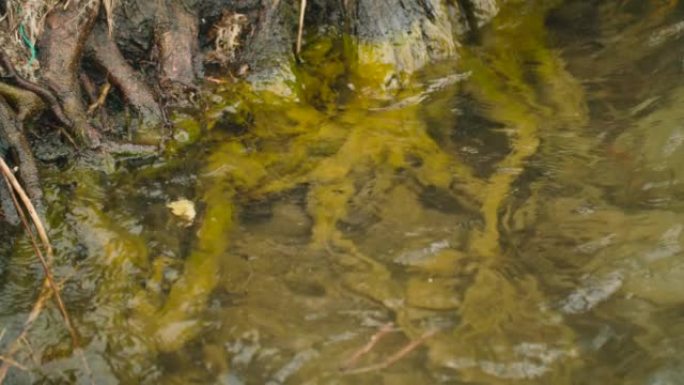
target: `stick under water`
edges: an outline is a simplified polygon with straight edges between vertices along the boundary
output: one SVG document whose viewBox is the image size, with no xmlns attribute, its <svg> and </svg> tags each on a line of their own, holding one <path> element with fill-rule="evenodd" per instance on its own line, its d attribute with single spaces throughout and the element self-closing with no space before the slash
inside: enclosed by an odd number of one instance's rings
<svg viewBox="0 0 684 385">
<path fill-rule="evenodd" d="M 14 341 L 6 357 L 11 359 L 12 355 L 17 351 L 19 346 L 18 342 L 26 333 L 44 307 L 46 301 L 54 294 L 56 303 L 71 337 L 74 349 L 79 352 L 86 368 L 89 372 L 87 363 L 82 355 L 78 333 L 72 322 L 63 300 L 58 286 L 55 281 L 50 267 L 54 259 L 53 249 L 44 226 L 34 206 L 19 182 L 2 157 L 0 157 L 0 172 L 9 190 L 13 203 L 30 240 L 34 251 L 42 266 L 45 276 L 43 287 L 40 295 L 24 325 L 24 329 L 18 338 Z M 37 243 L 35 236 L 20 204 L 19 199 L 27 211 L 45 251 L 45 256 Z M 0 368 L 0 383 L 2 383 L 10 366 L 14 366 L 9 360 L 4 360 Z"/>
</svg>

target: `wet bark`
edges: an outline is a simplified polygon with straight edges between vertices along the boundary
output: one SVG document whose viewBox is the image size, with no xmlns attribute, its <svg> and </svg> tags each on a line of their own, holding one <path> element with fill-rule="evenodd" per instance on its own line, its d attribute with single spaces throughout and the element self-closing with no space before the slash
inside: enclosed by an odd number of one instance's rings
<svg viewBox="0 0 684 385">
<path fill-rule="evenodd" d="M 45 214 L 43 202 L 43 196 L 38 175 L 38 170 L 29 144 L 22 131 L 22 124 L 17 118 L 10 106 L 4 98 L 0 97 L 0 139 L 9 146 L 10 150 L 16 154 L 19 175 L 23 183 L 23 187 L 41 216 Z"/>
<path fill-rule="evenodd" d="M 83 51 L 87 40 L 94 26 L 99 9 L 99 2 L 79 6 L 81 2 L 72 1 L 69 8 L 57 7 L 47 15 L 45 30 L 39 43 L 43 68 L 42 76 L 47 85 L 54 91 L 61 103 L 65 113 L 72 123 L 72 128 L 78 139 L 87 145 L 95 147 L 100 144 L 100 135 L 90 123 L 84 106 L 77 75 L 79 70 Z"/>
<path fill-rule="evenodd" d="M 34 116 L 39 112 L 43 110 L 44 105 L 40 99 L 36 94 L 2 82 L 0 82 L 0 96 L 4 97 L 14 108 L 17 113 L 17 121 L 23 121 L 29 117 Z"/>
<path fill-rule="evenodd" d="M 36 96 L 40 98 L 50 109 L 57 120 L 66 127 L 71 127 L 71 121 L 64 115 L 64 111 L 55 96 L 47 89 L 22 77 L 15 69 L 11 61 L 4 51 L 0 49 L 0 62 L 8 77 L 17 87 L 21 87 L 22 91 L 25 95 L 31 94 L 31 97 L 25 96 L 18 99 L 22 99 L 16 102 L 19 106 L 15 106 L 19 120 L 24 121 L 25 118 L 32 115 L 42 109 L 42 105 L 36 101 L 34 101 Z M 11 100 L 12 102 L 13 98 L 11 94 L 0 91 L 0 93 Z"/>
<path fill-rule="evenodd" d="M 164 85 L 171 86 L 175 84 L 187 87 L 194 88 L 198 77 L 201 73 L 201 61 L 199 53 L 198 39 L 199 23 L 198 16 L 185 7 L 182 2 L 173 0 L 160 7 L 157 18 L 155 34 L 159 52 L 160 82 Z"/>
<path fill-rule="evenodd" d="M 275 0 L 266 5 L 260 13 L 260 17 L 256 22 L 255 30 L 248 42 L 244 58 L 250 67 L 250 74 L 248 78 L 257 88 L 268 89 L 273 92 L 285 96 L 292 94 L 291 85 L 296 79 L 291 67 L 294 61 L 293 46 L 296 36 L 295 32 L 297 16 L 291 1 Z"/>
<path fill-rule="evenodd" d="M 456 55 L 456 31 L 460 20 L 454 18 L 450 15 L 461 15 L 462 11 L 456 6 L 448 6 L 445 2 L 437 0 L 359 0 L 353 5 L 352 24 L 353 32 L 361 45 L 371 45 L 378 48 L 376 57 L 364 58 L 362 51 L 358 60 L 379 61 L 394 65 L 398 71 L 412 73 L 431 61 L 450 57 Z"/>
<path fill-rule="evenodd" d="M 145 124 L 158 125 L 162 120 L 162 112 L 151 89 L 147 85 L 143 75 L 131 67 L 121 53 L 116 44 L 109 35 L 107 27 L 101 23 L 93 28 L 91 38 L 88 42 L 88 50 L 90 55 L 101 68 L 107 73 L 110 80 L 121 92 L 126 100 L 140 116 Z"/>
</svg>

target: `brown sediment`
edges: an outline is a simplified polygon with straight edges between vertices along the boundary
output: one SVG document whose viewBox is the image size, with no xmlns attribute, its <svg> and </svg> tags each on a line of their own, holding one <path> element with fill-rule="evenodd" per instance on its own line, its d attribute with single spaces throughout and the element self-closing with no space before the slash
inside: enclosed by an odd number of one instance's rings
<svg viewBox="0 0 684 385">
<path fill-rule="evenodd" d="M 90 123 L 83 104 L 78 79 L 78 75 L 82 54 L 87 40 L 93 28 L 99 9 L 99 2 L 81 4 L 85 1 L 72 1 L 68 8 L 56 7 L 49 13 L 46 19 L 46 27 L 39 44 L 43 69 L 43 79 L 55 94 L 62 104 L 65 114 L 73 124 L 72 128 L 78 140 L 90 146 L 97 147 L 100 142 L 100 135 Z"/>
<path fill-rule="evenodd" d="M 156 100 L 152 91 L 145 82 L 141 73 L 134 70 L 127 62 L 114 41 L 110 37 L 104 25 L 99 24 L 94 27 L 88 45 L 89 52 L 97 64 L 105 70 L 110 80 L 121 92 L 125 99 L 140 116 L 144 122 L 153 124 L 161 122 L 163 115 L 160 107 Z"/>
</svg>

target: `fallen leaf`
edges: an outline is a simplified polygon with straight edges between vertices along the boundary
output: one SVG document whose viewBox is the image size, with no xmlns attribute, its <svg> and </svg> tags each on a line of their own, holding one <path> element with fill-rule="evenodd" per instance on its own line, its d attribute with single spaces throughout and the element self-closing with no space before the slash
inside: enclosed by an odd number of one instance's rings
<svg viewBox="0 0 684 385">
<path fill-rule="evenodd" d="M 182 198 L 176 201 L 171 202 L 166 205 L 171 211 L 175 215 L 188 222 L 193 222 L 196 215 L 195 205 L 192 201 Z"/>
</svg>

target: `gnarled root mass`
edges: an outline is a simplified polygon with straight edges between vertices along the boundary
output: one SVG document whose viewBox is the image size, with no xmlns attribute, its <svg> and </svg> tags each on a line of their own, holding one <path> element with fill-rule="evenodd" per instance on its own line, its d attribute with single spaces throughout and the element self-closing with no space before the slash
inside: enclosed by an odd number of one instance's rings
<svg viewBox="0 0 684 385">
<path fill-rule="evenodd" d="M 473 29 L 497 12 L 496 0 L 460 0 L 455 2 L 387 0 L 363 0 L 353 1 L 324 0 L 309 3 L 266 0 L 243 1 L 233 0 L 107 0 L 35 0 L 31 1 L 5 0 L 0 3 L 0 66 L 0 94 L 12 107 L 12 117 L 6 114 L 5 140 L 17 153 L 20 172 L 33 198 L 40 198 L 35 162 L 31 161 L 26 139 L 18 139 L 27 120 L 47 110 L 66 136 L 82 147 L 107 151 L 108 132 L 113 130 L 114 139 L 131 138 L 140 143 L 151 144 L 162 142 L 162 128 L 167 122 L 166 108 L 194 103 L 205 60 L 201 49 L 222 48 L 222 57 L 235 63 L 221 62 L 222 68 L 235 68 L 258 88 L 265 88 L 277 94 L 293 96 L 296 92 L 297 76 L 295 54 L 306 41 L 306 30 L 335 30 L 356 38 L 356 52 L 350 52 L 350 65 L 358 64 L 358 74 L 364 74 L 363 65 L 369 62 L 386 63 L 389 70 L 371 77 L 390 89 L 401 81 L 402 73 L 411 73 L 430 60 L 455 55 L 457 31 Z M 110 122 L 132 122 L 118 113 L 124 109 L 121 100 L 141 119 L 124 129 L 135 129 L 132 134 L 110 129 Z M 95 108 L 112 107 L 112 114 L 100 110 L 99 121 L 92 116 Z M 18 33 L 20 28 L 28 29 L 28 37 Z M 92 107 L 90 112 L 83 96 L 88 96 Z M 118 91 L 109 92 L 109 83 Z M 35 20 L 26 18 L 35 12 Z M 101 87 L 107 92 L 96 92 Z M 15 66 L 24 76 L 18 75 Z"/>
<path fill-rule="evenodd" d="M 24 183 L 25 189 L 40 214 L 44 215 L 45 211 L 42 198 L 43 196 L 38 176 L 38 170 L 29 144 L 22 132 L 22 125 L 8 103 L 0 95 L 0 140 L 8 144 L 16 155 L 19 173 Z"/>
<path fill-rule="evenodd" d="M 124 98 L 138 113 L 143 123 L 152 124 L 157 124 L 162 120 L 163 114 L 151 88 L 146 84 L 142 74 L 136 71 L 126 60 L 109 34 L 106 26 L 98 23 L 93 30 L 87 46 L 89 54 L 108 76 L 109 80 L 120 90 Z"/>
<path fill-rule="evenodd" d="M 71 121 L 76 138 L 88 146 L 98 146 L 100 142 L 100 135 L 92 126 L 88 119 L 83 103 L 78 80 L 78 74 L 84 47 L 96 20 L 99 10 L 99 2 L 88 2 L 81 7 L 78 6 L 80 2 L 72 1 L 68 8 L 58 7 L 48 14 L 46 21 L 46 29 L 39 43 L 43 66 L 42 77 L 50 89 L 54 91 L 61 103 L 67 116 Z"/>
</svg>

